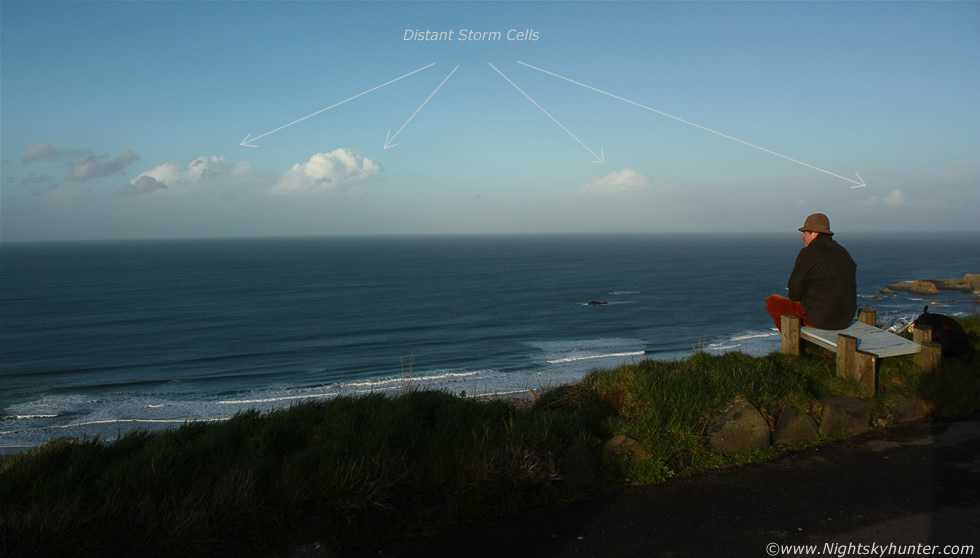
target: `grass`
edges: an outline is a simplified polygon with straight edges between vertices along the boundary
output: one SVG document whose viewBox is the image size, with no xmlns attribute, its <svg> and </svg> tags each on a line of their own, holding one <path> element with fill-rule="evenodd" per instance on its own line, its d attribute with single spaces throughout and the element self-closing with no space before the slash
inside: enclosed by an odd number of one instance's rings
<svg viewBox="0 0 980 558">
<path fill-rule="evenodd" d="M 290 544 L 317 541 L 331 549 L 370 544 L 395 538 L 414 537 L 580 496 L 558 489 L 562 454 L 573 443 L 598 450 L 613 435 L 624 434 L 639 441 L 650 455 L 646 461 L 603 467 L 599 489 L 658 482 L 677 475 L 769 459 L 799 446 L 721 454 L 710 449 L 703 434 L 708 420 L 737 396 L 751 402 L 773 423 L 781 410 L 790 405 L 809 412 L 820 397 L 859 394 L 858 385 L 835 377 L 833 354 L 812 348 L 799 358 L 776 354 L 756 358 L 735 352 L 714 356 L 699 351 L 682 361 L 646 361 L 591 373 L 578 383 L 558 386 L 540 394 L 531 405 L 498 400 L 482 401 L 440 391 L 410 390 L 399 395 L 376 394 L 305 403 L 267 413 L 248 410 L 222 423 L 193 423 L 162 432 L 133 431 L 117 439 L 58 439 L 0 465 L 0 556 L 179 555 L 210 556 L 286 555 Z M 879 374 L 879 393 L 869 401 L 876 423 L 884 425 L 901 396 L 918 396 L 938 415 L 962 415 L 978 411 L 978 364 L 947 357 L 940 372 L 923 375 L 909 357 L 884 359 Z M 967 329 L 980 334 L 980 316 L 961 319 Z"/>
</svg>

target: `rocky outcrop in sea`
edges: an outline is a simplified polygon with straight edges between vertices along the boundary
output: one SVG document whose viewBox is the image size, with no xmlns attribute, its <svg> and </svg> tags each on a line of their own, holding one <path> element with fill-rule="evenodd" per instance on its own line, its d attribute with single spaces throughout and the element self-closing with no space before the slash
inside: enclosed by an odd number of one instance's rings
<svg viewBox="0 0 980 558">
<path fill-rule="evenodd" d="M 953 291 L 980 295 L 980 274 L 968 274 L 959 279 L 923 280 L 907 281 L 887 286 L 881 292 L 887 294 L 893 294 L 900 291 L 913 294 L 938 295 L 945 291 Z"/>
</svg>

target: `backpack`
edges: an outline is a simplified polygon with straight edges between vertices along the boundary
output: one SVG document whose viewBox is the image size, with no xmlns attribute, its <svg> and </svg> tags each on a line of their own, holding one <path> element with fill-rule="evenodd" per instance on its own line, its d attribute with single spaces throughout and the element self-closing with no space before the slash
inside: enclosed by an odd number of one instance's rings
<svg viewBox="0 0 980 558">
<path fill-rule="evenodd" d="M 945 315 L 928 313 L 928 306 L 925 306 L 922 314 L 913 322 L 913 327 L 929 326 L 932 330 L 932 341 L 941 344 L 943 356 L 964 356 L 968 358 L 972 358 L 973 347 L 970 338 L 960 324 L 952 318 Z"/>
</svg>

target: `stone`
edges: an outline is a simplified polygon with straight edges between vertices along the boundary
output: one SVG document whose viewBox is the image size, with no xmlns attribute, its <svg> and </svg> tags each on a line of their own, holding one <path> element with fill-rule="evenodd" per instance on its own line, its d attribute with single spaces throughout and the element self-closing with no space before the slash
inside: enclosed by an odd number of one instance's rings
<svg viewBox="0 0 980 558">
<path fill-rule="evenodd" d="M 890 285 L 886 288 L 892 291 L 903 291 L 915 294 L 923 294 L 932 295 L 941 294 L 934 281 L 927 280 L 916 280 Z"/>
<path fill-rule="evenodd" d="M 925 404 L 921 399 L 910 396 L 900 396 L 892 413 L 892 419 L 893 423 L 898 424 L 909 422 L 925 418 L 927 412 L 927 408 Z"/>
<path fill-rule="evenodd" d="M 870 431 L 870 410 L 863 400 L 853 397 L 841 396 L 820 400 L 822 408 L 819 433 L 831 436 L 846 432 L 857 435 Z"/>
<path fill-rule="evenodd" d="M 816 422 L 811 416 L 795 407 L 791 406 L 783 410 L 780 414 L 775 426 L 772 443 L 775 445 L 792 443 L 810 440 L 819 434 L 818 427 Z"/>
<path fill-rule="evenodd" d="M 940 280 L 935 282 L 937 286 L 940 290 L 955 290 L 964 293 L 973 293 L 980 289 L 980 274 L 974 274 L 966 273 L 962 279 L 950 279 Z"/>
<path fill-rule="evenodd" d="M 726 410 L 712 418 L 708 424 L 706 432 L 711 446 L 722 453 L 731 453 L 744 449 L 750 449 L 766 447 L 770 444 L 770 433 L 769 424 L 759 411 L 750 403 L 741 399 L 735 399 Z"/>
<path fill-rule="evenodd" d="M 593 487 L 598 477 L 599 459 L 588 447 L 580 444 L 573 444 L 566 449 L 560 462 L 560 472 L 561 478 L 558 485 L 562 492 L 575 493 Z"/>
<path fill-rule="evenodd" d="M 640 463 L 648 458 L 648 453 L 641 443 L 636 440 L 623 435 L 617 435 L 605 443 L 602 449 L 602 455 L 601 460 L 603 466 L 614 465 L 621 463 L 628 459 L 629 463 L 634 464 Z"/>
<path fill-rule="evenodd" d="M 922 280 L 918 281 L 913 281 L 909 292 L 913 294 L 931 294 L 929 295 L 941 294 L 935 283 L 931 281 Z"/>
<path fill-rule="evenodd" d="M 940 279 L 934 279 L 907 281 L 887 286 L 880 292 L 887 293 L 893 293 L 897 291 L 903 291 L 915 294 L 927 294 L 931 295 L 940 294 L 941 291 L 956 291 L 964 293 L 974 293 L 980 290 L 980 274 L 973 274 L 967 273 L 962 278 Z"/>
</svg>

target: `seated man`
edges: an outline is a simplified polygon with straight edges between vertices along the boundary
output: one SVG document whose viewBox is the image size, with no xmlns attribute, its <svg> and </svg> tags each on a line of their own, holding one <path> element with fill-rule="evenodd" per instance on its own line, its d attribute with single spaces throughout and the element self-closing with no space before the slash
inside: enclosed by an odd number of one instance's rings
<svg viewBox="0 0 980 558">
<path fill-rule="evenodd" d="M 777 328 L 781 330 L 781 315 L 791 315 L 800 317 L 804 325 L 824 329 L 842 329 L 850 326 L 856 311 L 856 265 L 845 248 L 833 240 L 828 217 L 820 212 L 808 216 L 801 229 L 804 247 L 800 252 L 788 282 L 788 298 L 781 295 L 771 295 L 767 300 L 766 305 Z"/>
</svg>

